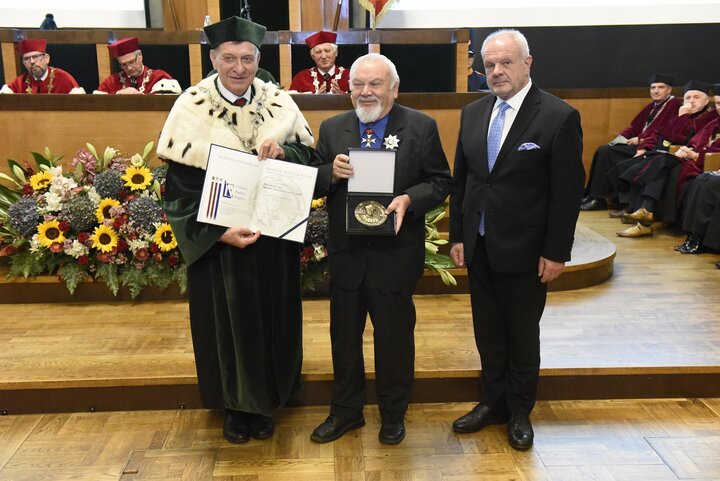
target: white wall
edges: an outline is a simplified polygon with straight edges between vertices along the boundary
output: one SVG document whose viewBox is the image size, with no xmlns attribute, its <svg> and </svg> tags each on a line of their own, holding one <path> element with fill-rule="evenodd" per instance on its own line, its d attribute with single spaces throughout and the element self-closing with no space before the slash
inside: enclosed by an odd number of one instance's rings
<svg viewBox="0 0 720 481">
<path fill-rule="evenodd" d="M 516 0 L 395 0 L 390 10 L 376 28 L 466 28 L 517 26 L 566 26 L 704 23 L 720 23 L 720 1 L 714 0 Z"/>
<path fill-rule="evenodd" d="M 59 28 L 145 28 L 146 24 L 143 0 L 123 0 L 119 2 L 103 0 L 19 0 L 0 0 L 0 27 L 9 28 L 39 28 L 47 13 L 52 13 Z"/>
</svg>

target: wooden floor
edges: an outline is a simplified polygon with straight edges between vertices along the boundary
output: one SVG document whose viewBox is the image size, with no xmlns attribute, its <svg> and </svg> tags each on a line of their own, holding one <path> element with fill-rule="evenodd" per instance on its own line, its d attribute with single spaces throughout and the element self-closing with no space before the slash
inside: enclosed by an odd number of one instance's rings
<svg viewBox="0 0 720 481">
<path fill-rule="evenodd" d="M 503 426 L 493 425 L 476 434 L 458 435 L 450 430 L 451 421 L 469 409 L 472 404 L 412 404 L 407 417 L 407 437 L 400 446 L 388 447 L 377 442 L 378 414 L 374 406 L 366 409 L 367 425 L 331 444 L 317 445 L 308 439 L 313 427 L 325 417 L 325 409 L 309 407 L 282 410 L 276 415 L 277 429 L 272 439 L 234 446 L 222 439 L 221 417 L 215 411 L 197 410 L 56 414 L 0 417 L 0 481 L 143 481 L 284 481 L 513 481 L 587 481 L 720 480 L 720 399 L 673 400 L 540 402 L 533 414 L 536 438 L 532 451 L 517 452 L 508 447 Z"/>
<path fill-rule="evenodd" d="M 278 433 L 270 440 L 235 447 L 223 441 L 219 413 L 201 409 L 20 415 L 0 416 L 0 481 L 87 480 L 200 480 L 245 481 L 286 480 L 444 481 L 501 480 L 662 480 L 693 479 L 720 480 L 720 398 L 571 401 L 540 401 L 533 415 L 537 441 L 532 451 L 520 454 L 508 448 L 502 425 L 471 435 L 455 435 L 448 426 L 473 405 L 468 403 L 413 404 L 407 416 L 408 438 L 398 447 L 386 447 L 377 443 L 378 415 L 375 405 L 366 408 L 367 426 L 328 446 L 310 443 L 309 432 L 326 416 L 327 406 L 287 408 L 277 412 Z M 613 237 L 622 225 L 602 212 L 581 213 L 581 222 L 616 243 L 615 276 L 604 284 L 583 289 L 551 293 L 542 325 L 542 376 L 564 378 L 572 385 L 576 376 L 636 376 L 637 381 L 672 372 L 679 377 L 720 374 L 720 271 L 714 268 L 720 254 L 682 255 L 671 250 L 684 236 L 661 227 L 653 238 L 625 239 Z M 48 405 L 61 402 L 65 392 L 106 386 L 126 391 L 134 387 L 193 385 L 195 380 L 186 304 L 180 300 L 149 303 L 65 304 L 2 304 L 0 312 L 0 410 L 13 392 L 38 389 L 48 393 Z M 416 372 L 418 380 L 477 376 L 480 366 L 472 338 L 468 295 L 417 296 L 418 323 Z M 322 382 L 331 379 L 327 300 L 309 300 L 304 303 L 305 380 Z M 367 327 L 366 362 L 372 378 L 371 326 Z"/>
</svg>

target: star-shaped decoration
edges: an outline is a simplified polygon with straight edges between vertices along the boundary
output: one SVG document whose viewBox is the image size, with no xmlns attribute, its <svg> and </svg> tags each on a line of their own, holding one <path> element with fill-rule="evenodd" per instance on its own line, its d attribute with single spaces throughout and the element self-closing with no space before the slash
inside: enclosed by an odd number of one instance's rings
<svg viewBox="0 0 720 481">
<path fill-rule="evenodd" d="M 395 150 L 398 148 L 400 140 L 394 135 L 388 135 L 384 140 L 383 146 L 387 149 L 391 150 Z"/>
<path fill-rule="evenodd" d="M 372 135 L 373 134 L 366 134 L 366 137 L 362 138 L 363 147 L 366 148 L 370 148 L 376 141 L 375 137 L 374 139 Z"/>
</svg>

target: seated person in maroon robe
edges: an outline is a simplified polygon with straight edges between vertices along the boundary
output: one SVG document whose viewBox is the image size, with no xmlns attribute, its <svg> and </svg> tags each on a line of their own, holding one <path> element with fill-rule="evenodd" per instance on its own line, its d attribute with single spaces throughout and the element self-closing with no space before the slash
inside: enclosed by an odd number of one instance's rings
<svg viewBox="0 0 720 481">
<path fill-rule="evenodd" d="M 611 180 L 636 162 L 638 157 L 642 156 L 645 152 L 640 146 L 646 138 L 653 134 L 656 130 L 661 129 L 673 118 L 677 115 L 681 102 L 672 95 L 672 86 L 674 79 L 668 74 L 656 73 L 648 79 L 652 101 L 648 104 L 635 116 L 630 125 L 620 132 L 609 144 L 601 145 L 594 154 L 584 197 L 581 202 L 581 211 L 603 210 L 607 208 L 607 200 L 617 196 L 616 187 Z M 621 162 L 622 166 L 617 168 Z"/>
<path fill-rule="evenodd" d="M 50 56 L 46 50 L 47 42 L 43 39 L 25 39 L 16 44 L 16 50 L 27 72 L 13 80 L 9 85 L 5 85 L 0 89 L 0 93 L 33 94 L 54 94 L 85 93 L 71 74 L 59 68 L 50 66 Z"/>
<path fill-rule="evenodd" d="M 166 72 L 162 70 L 149 68 L 143 64 L 143 56 L 140 48 L 139 41 L 135 36 L 116 41 L 108 46 L 110 53 L 116 60 L 121 71 L 114 73 L 102 82 L 94 93 L 119 94 L 143 94 L 158 93 L 156 85 L 163 86 L 163 93 L 181 93 L 180 85 Z M 169 81 L 160 83 L 164 78 Z"/>
<path fill-rule="evenodd" d="M 653 234 L 652 224 L 657 203 L 666 187 L 678 193 L 684 184 L 703 172 L 705 153 L 720 151 L 720 135 L 718 135 L 718 122 L 720 118 L 715 114 L 715 119 L 707 123 L 683 146 L 673 154 L 660 152 L 647 156 L 639 171 L 626 178 L 631 184 L 630 204 L 632 212 L 622 216 L 623 222 L 636 224 L 616 234 L 621 237 L 639 237 Z M 711 87 L 703 82 L 690 80 L 685 87 L 687 100 L 689 95 L 700 98 L 707 105 L 707 94 Z M 669 183 L 671 170 L 680 165 L 680 173 L 677 182 Z M 715 110 L 720 111 L 720 97 L 716 96 Z"/>
<path fill-rule="evenodd" d="M 324 93 L 346 93 L 350 92 L 349 83 L 349 69 L 335 65 L 338 49 L 336 42 L 337 34 L 332 32 L 320 31 L 306 38 L 305 42 L 310 49 L 310 54 L 316 66 L 299 72 L 294 76 L 289 91 L 319 94 Z"/>
</svg>

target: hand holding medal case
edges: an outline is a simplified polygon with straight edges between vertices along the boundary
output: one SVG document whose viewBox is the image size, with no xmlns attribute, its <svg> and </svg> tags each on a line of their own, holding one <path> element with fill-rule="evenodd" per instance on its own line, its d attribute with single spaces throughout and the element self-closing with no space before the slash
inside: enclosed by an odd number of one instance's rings
<svg viewBox="0 0 720 481">
<path fill-rule="evenodd" d="M 394 197 L 393 193 L 396 151 L 392 150 L 368 149 L 349 149 L 350 163 L 353 167 L 353 176 L 348 179 L 348 191 L 346 201 L 346 231 L 348 235 L 379 235 L 390 236 L 395 235 L 395 213 L 385 214 L 385 210 Z"/>
</svg>

